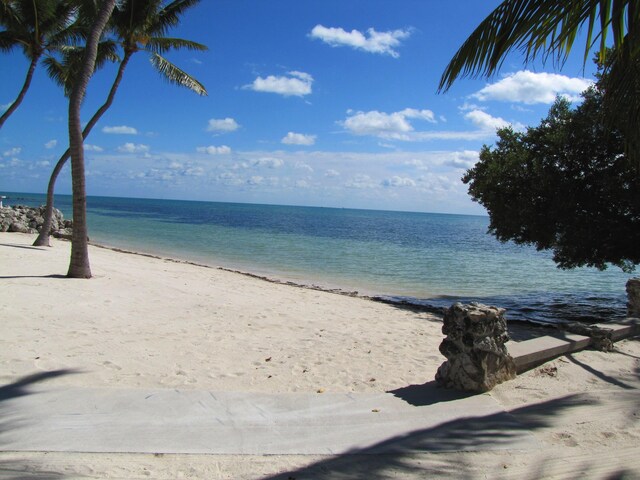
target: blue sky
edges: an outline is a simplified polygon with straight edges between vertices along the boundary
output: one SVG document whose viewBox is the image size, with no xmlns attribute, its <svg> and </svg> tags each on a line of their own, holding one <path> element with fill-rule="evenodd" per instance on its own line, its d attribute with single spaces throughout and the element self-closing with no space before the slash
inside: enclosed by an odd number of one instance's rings
<svg viewBox="0 0 640 480">
<path fill-rule="evenodd" d="M 524 65 L 518 53 L 507 58 L 499 74 L 489 79 L 459 79 L 445 95 L 436 93 L 440 76 L 457 48 L 499 1 L 454 0 L 447 2 L 416 0 L 307 0 L 205 0 L 185 14 L 182 24 L 167 35 L 189 39 L 208 45 L 208 52 L 173 52 L 167 58 L 200 80 L 208 90 L 206 98 L 167 83 L 154 71 L 145 52 L 133 56 L 113 105 L 85 142 L 88 195 L 161 198 L 479 214 L 485 211 L 471 200 L 460 176 L 477 161 L 480 148 L 495 142 L 495 128 L 510 124 L 519 129 L 540 123 L 557 94 L 576 98 L 593 79 L 593 65 L 582 66 L 583 53 L 579 47 L 560 71 L 550 64 Z M 67 146 L 67 100 L 40 67 L 25 101 L 0 131 L 0 191 L 45 192 L 51 169 Z M 0 109 L 6 108 L 20 89 L 28 63 L 21 52 L 0 55 Z M 87 120 L 105 99 L 117 67 L 108 65 L 93 77 L 82 112 Z M 64 169 L 57 183 L 56 193 L 71 192 L 70 171 Z"/>
</svg>

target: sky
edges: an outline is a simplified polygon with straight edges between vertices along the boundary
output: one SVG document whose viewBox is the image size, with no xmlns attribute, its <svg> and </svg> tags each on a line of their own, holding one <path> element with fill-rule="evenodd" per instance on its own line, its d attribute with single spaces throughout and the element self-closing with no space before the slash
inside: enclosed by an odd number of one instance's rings
<svg viewBox="0 0 640 480">
<path fill-rule="evenodd" d="M 206 86 L 207 97 L 168 83 L 153 68 L 145 51 L 133 55 L 112 106 L 85 141 L 88 195 L 213 201 L 470 214 L 486 214 L 485 210 L 471 199 L 460 177 L 477 162 L 480 148 L 496 143 L 496 129 L 510 125 L 518 131 L 538 124 L 558 94 L 579 103 L 580 93 L 593 81 L 594 65 L 583 65 L 582 43 L 560 69 L 550 62 L 525 64 L 517 51 L 507 58 L 498 74 L 490 78 L 459 78 L 446 93 L 438 92 L 439 79 L 452 56 L 477 25 L 500 3 L 495 0 L 452 0 L 447 2 L 416 0 L 204 0 L 184 14 L 181 24 L 166 34 L 207 45 L 206 52 L 180 51 L 167 53 L 167 58 Z M 25 100 L 0 131 L 0 192 L 45 193 L 51 170 L 68 145 L 67 100 L 40 65 Z M 0 110 L 6 109 L 21 88 L 29 64 L 21 51 L 0 55 Z M 104 101 L 115 76 L 117 65 L 107 65 L 93 76 L 81 112 L 86 122 Z M 65 168 L 57 181 L 56 193 L 71 194 L 70 168 Z"/>
</svg>

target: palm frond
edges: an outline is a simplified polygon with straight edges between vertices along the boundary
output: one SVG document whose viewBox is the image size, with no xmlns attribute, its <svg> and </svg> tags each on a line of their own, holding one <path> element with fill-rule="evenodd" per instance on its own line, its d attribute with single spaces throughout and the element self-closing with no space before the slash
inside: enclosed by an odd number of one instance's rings
<svg viewBox="0 0 640 480">
<path fill-rule="evenodd" d="M 24 44 L 16 36 L 11 34 L 11 32 L 5 31 L 0 31 L 0 51 L 10 51 L 17 46 Z"/>
<path fill-rule="evenodd" d="M 21 23 L 19 16 L 13 7 L 13 3 L 11 2 L 2 1 L 0 4 L 0 26 L 2 26 L 9 30 L 13 29 L 17 25 Z"/>
<path fill-rule="evenodd" d="M 156 26 L 159 30 L 158 33 L 165 33 L 168 28 L 175 26 L 180 23 L 180 18 L 184 13 L 187 10 L 198 4 L 202 0 L 174 0 L 163 8 L 158 14 Z"/>
<path fill-rule="evenodd" d="M 148 51 L 161 54 L 173 50 L 185 49 L 192 51 L 207 51 L 208 47 L 202 44 L 193 41 L 177 38 L 157 37 L 153 37 L 148 39 L 145 47 Z"/>
<path fill-rule="evenodd" d="M 585 64 L 591 49 L 599 38 L 601 56 L 606 52 L 608 33 L 612 33 L 614 46 L 617 50 L 626 41 L 632 41 L 632 51 L 640 51 L 639 35 L 632 38 L 626 34 L 631 25 L 637 28 L 640 0 L 504 0 L 474 31 L 456 53 L 446 68 L 440 80 L 439 91 L 447 91 L 458 76 L 490 76 L 498 70 L 509 53 L 514 50 L 519 50 L 524 54 L 526 64 L 541 56 L 544 61 L 551 59 L 561 65 L 566 59 L 581 28 L 586 25 Z M 596 35 L 596 24 L 600 29 Z"/>
<path fill-rule="evenodd" d="M 98 48 L 96 60 L 96 65 L 94 71 L 96 71 L 103 67 L 106 62 L 117 63 L 121 61 L 121 57 L 118 54 L 119 47 L 118 43 L 112 40 L 106 40 L 98 43 Z"/>
<path fill-rule="evenodd" d="M 188 74 L 164 58 L 154 52 L 150 58 L 151 63 L 165 79 L 174 84 L 188 88 L 198 94 L 203 96 L 207 96 L 207 91 L 203 85 L 193 77 Z"/>
<path fill-rule="evenodd" d="M 47 57 L 42 62 L 46 70 L 48 75 L 54 83 L 64 89 L 65 96 L 68 96 L 68 92 L 66 86 L 68 79 L 67 73 L 65 68 L 62 63 L 53 57 Z"/>
</svg>

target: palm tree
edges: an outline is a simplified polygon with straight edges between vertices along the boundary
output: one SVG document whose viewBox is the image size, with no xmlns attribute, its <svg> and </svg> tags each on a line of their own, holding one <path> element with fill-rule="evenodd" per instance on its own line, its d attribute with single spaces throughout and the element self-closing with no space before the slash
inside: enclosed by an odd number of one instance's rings
<svg viewBox="0 0 640 480">
<path fill-rule="evenodd" d="M 640 97 L 637 79 L 640 72 L 640 0 L 504 0 L 476 29 L 463 44 L 451 60 L 441 78 L 439 91 L 447 91 L 459 76 L 490 76 L 499 70 L 507 54 L 514 50 L 519 50 L 524 53 L 526 63 L 540 57 L 545 61 L 551 58 L 557 65 L 562 65 L 567 58 L 581 29 L 585 29 L 584 64 L 589 60 L 590 53 L 595 46 L 599 56 L 599 62 L 607 67 L 609 79 L 604 101 L 609 107 L 609 122 L 615 125 L 625 133 L 628 153 L 640 163 L 640 131 L 637 127 L 640 116 Z M 612 38 L 613 50 L 607 49 Z"/>
<path fill-rule="evenodd" d="M 111 18 L 112 27 L 124 52 L 118 71 L 105 103 L 95 113 L 83 131 L 83 139 L 87 136 L 95 125 L 112 104 L 130 58 L 135 52 L 144 51 L 150 53 L 152 63 L 162 75 L 171 82 L 188 88 L 201 95 L 207 95 L 205 87 L 194 78 L 161 56 L 160 52 L 182 48 L 201 51 L 206 50 L 206 46 L 188 40 L 164 37 L 164 32 L 179 22 L 179 17 L 189 8 L 197 4 L 201 0 L 176 0 L 163 7 L 161 1 L 153 0 L 138 1 L 130 0 L 120 6 L 116 6 Z M 47 202 L 43 225 L 33 246 L 47 246 L 51 243 L 49 237 L 53 215 L 54 190 L 57 177 L 69 157 L 68 149 L 58 161 L 51 175 L 47 192 Z M 47 64 L 50 76 L 65 88 L 68 93 L 73 77 L 72 66 L 78 62 L 67 54 L 66 61 L 60 62 L 49 60 Z M 108 50 L 105 46 L 105 57 L 108 57 Z"/>
<path fill-rule="evenodd" d="M 0 51 L 8 52 L 17 47 L 21 47 L 25 55 L 30 61 L 26 76 L 22 87 L 16 99 L 0 117 L 0 128 L 22 102 L 30 86 L 37 65 L 42 56 L 48 54 L 67 41 L 71 32 L 70 27 L 77 10 L 73 2 L 62 0 L 1 0 L 0 5 L 0 26 L 5 28 L 0 33 Z"/>
<path fill-rule="evenodd" d="M 88 246 L 86 216 L 86 194 L 84 160 L 83 141 L 80 112 L 82 102 L 90 79 L 94 71 L 99 41 L 115 6 L 116 0 L 103 0 L 95 20 L 89 32 L 86 43 L 83 64 L 70 95 L 69 106 L 69 141 L 72 164 L 73 212 L 74 227 L 72 237 L 71 259 L 67 276 L 71 278 L 91 278 L 91 272 L 88 254 Z"/>
</svg>

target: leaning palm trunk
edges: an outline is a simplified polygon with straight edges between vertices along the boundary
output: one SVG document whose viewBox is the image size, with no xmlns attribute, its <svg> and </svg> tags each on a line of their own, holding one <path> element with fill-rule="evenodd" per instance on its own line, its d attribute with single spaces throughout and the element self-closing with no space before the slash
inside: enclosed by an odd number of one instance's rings
<svg viewBox="0 0 640 480">
<path fill-rule="evenodd" d="M 55 183 L 60 172 L 70 156 L 70 149 L 67 149 L 60 158 L 55 166 L 50 178 L 47 191 L 47 201 L 43 224 L 40 232 L 33 245 L 36 246 L 50 246 L 50 234 L 52 225 L 54 205 L 54 195 Z M 92 129 L 102 116 L 111 106 L 120 83 L 125 69 L 131 56 L 131 53 L 126 53 L 120 65 L 115 79 L 108 96 L 105 102 L 93 116 L 82 132 L 83 140 L 87 138 Z"/>
<path fill-rule="evenodd" d="M 38 62 L 41 55 L 37 54 L 32 58 L 23 86 L 16 99 L 9 107 L 0 117 L 0 129 L 9 117 L 19 106 L 23 100 L 30 86 L 33 76 L 36 67 Z"/>
<path fill-rule="evenodd" d="M 80 114 L 81 105 L 95 65 L 99 40 L 115 6 L 116 0 L 104 0 L 97 15 L 87 39 L 83 65 L 70 97 L 69 106 L 69 147 L 71 158 L 73 201 L 73 225 L 71 256 L 69 268 L 67 276 L 73 278 L 91 278 L 91 273 L 88 252 L 88 245 L 86 215 L 86 192 L 83 141 L 83 137 Z"/>
</svg>

